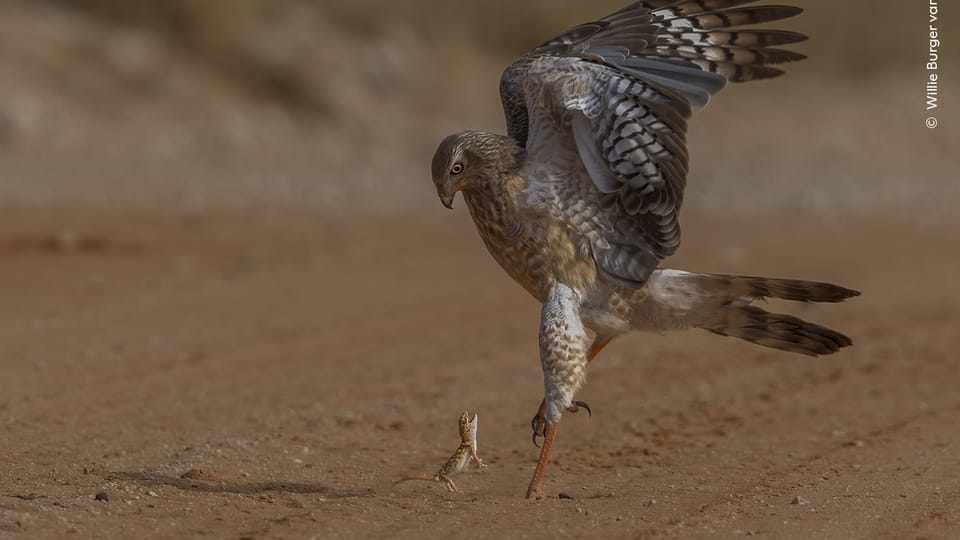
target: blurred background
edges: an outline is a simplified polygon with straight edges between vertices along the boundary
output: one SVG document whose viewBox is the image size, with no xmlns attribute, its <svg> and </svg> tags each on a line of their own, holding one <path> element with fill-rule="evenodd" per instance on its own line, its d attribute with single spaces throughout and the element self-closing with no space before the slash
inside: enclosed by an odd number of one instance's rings
<svg viewBox="0 0 960 540">
<path fill-rule="evenodd" d="M 333 216 L 360 211 L 393 212 L 438 207 L 429 178 L 429 160 L 438 141 L 448 133 L 467 128 L 504 131 L 497 90 L 500 70 L 518 54 L 565 28 L 622 7 L 623 0 L 489 0 L 482 2 L 427 0 L 388 2 L 365 0 L 0 0 L 0 198 L 14 205 L 87 204 L 132 207 L 163 205 L 200 209 L 212 206 L 247 207 L 268 204 L 306 206 Z M 792 47 L 810 56 L 779 79 L 729 87 L 692 124 L 690 142 L 693 166 L 688 192 L 687 212 L 781 210 L 896 212 L 914 216 L 944 213 L 960 200 L 957 182 L 960 108 L 960 28 L 953 13 L 944 13 L 939 128 L 924 127 L 927 2 L 796 0 L 806 11 L 802 16 L 775 26 L 808 33 L 811 40 Z"/>
</svg>

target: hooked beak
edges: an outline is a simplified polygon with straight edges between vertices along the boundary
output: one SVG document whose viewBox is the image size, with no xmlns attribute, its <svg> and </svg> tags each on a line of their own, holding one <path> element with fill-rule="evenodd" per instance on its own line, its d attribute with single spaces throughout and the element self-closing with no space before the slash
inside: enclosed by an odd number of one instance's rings
<svg viewBox="0 0 960 540">
<path fill-rule="evenodd" d="M 464 180 L 460 179 L 454 182 L 446 181 L 437 183 L 436 187 L 438 196 L 442 204 L 448 209 L 453 209 L 453 204 L 456 194 L 464 188 Z"/>
</svg>

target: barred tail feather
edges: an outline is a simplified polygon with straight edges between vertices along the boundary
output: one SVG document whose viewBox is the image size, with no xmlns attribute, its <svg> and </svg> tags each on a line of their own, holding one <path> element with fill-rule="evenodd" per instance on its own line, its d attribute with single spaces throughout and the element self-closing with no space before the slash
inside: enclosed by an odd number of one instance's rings
<svg viewBox="0 0 960 540">
<path fill-rule="evenodd" d="M 753 306 L 739 306 L 720 310 L 712 317 L 702 324 L 701 328 L 720 335 L 736 337 L 749 342 L 781 350 L 812 356 L 816 356 L 834 353 L 845 347 L 852 345 L 852 340 L 845 335 L 823 326 L 807 322 L 793 316 L 768 312 Z"/>
<path fill-rule="evenodd" d="M 756 300 L 766 298 L 775 298 L 793 301 L 834 303 L 860 295 L 858 291 L 828 283 L 789 279 L 694 273 L 666 269 L 655 271 L 640 292 L 634 324 L 639 329 L 669 330 L 696 327 L 721 335 L 736 337 L 757 344 L 781 350 L 814 356 L 833 353 L 852 344 L 851 338 L 829 328 L 805 321 L 790 315 L 771 313 L 750 304 Z"/>
<path fill-rule="evenodd" d="M 834 303 L 860 295 L 861 292 L 830 283 L 803 280 L 717 274 L 684 273 L 683 280 L 697 289 L 702 296 L 718 304 L 735 303 L 748 303 L 756 299 L 773 298 L 802 302 L 819 302 Z"/>
</svg>

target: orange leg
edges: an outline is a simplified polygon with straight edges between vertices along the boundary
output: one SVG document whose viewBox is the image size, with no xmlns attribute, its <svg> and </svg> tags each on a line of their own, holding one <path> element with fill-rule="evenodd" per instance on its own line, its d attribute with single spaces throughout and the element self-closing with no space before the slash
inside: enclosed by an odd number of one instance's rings
<svg viewBox="0 0 960 540">
<path fill-rule="evenodd" d="M 542 487 L 542 479 L 551 455 L 552 446 L 559 428 L 559 421 L 555 424 L 549 424 L 544 421 L 543 416 L 545 409 L 545 401 L 542 401 L 537 413 L 532 422 L 534 443 L 536 446 L 538 434 L 544 438 L 539 459 L 529 486 L 526 497 L 540 499 L 546 497 Z M 598 337 L 590 347 L 587 356 L 588 363 L 592 361 L 606 345 L 610 342 L 612 338 L 602 338 Z M 581 406 L 591 412 L 589 406 L 582 402 L 574 402 L 569 410 L 571 412 L 577 412 Z"/>
<path fill-rule="evenodd" d="M 588 363 L 592 361 L 610 342 L 613 338 L 602 338 L 598 337 L 591 346 L 588 352 L 587 357 Z"/>
<path fill-rule="evenodd" d="M 559 423 L 555 424 L 546 424 L 543 444 L 537 465 L 527 491 L 526 497 L 540 499 L 545 498 L 545 494 L 542 488 L 542 479 L 551 453 L 552 445 L 559 427 Z"/>
</svg>

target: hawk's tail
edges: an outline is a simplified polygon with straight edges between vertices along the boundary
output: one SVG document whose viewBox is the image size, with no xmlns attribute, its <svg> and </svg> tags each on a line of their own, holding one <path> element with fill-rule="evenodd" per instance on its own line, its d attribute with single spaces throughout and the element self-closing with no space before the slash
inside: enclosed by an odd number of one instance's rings
<svg viewBox="0 0 960 540">
<path fill-rule="evenodd" d="M 833 353 L 844 347 L 852 345 L 852 340 L 845 335 L 828 328 L 789 315 L 770 313 L 753 306 L 742 306 L 720 310 L 715 313 L 716 317 L 710 319 L 700 327 L 716 334 L 736 337 L 757 344 L 777 349 L 813 356 Z"/>
<path fill-rule="evenodd" d="M 839 302 L 861 293 L 834 284 L 797 280 L 710 274 L 699 274 L 670 270 L 662 270 L 653 273 L 644 290 L 648 296 L 641 305 L 640 314 L 659 318 L 654 322 L 701 328 L 717 334 L 731 336 L 772 348 L 814 356 L 833 353 L 853 343 L 849 337 L 830 329 L 789 315 L 770 313 L 750 304 L 754 301 L 768 297 L 803 302 Z"/>
</svg>

